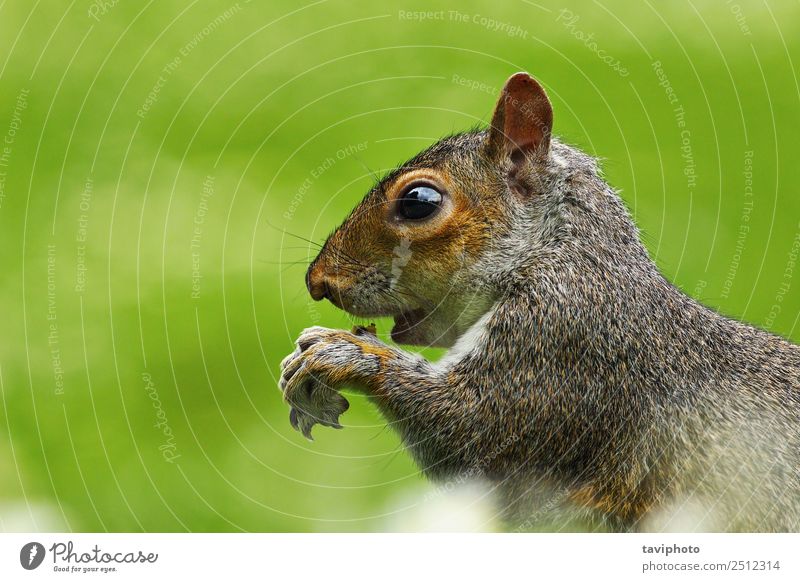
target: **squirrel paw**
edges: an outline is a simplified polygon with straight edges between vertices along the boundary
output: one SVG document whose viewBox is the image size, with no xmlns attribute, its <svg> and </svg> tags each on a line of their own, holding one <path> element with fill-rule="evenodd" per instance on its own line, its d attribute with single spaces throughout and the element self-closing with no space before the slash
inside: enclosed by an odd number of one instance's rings
<svg viewBox="0 0 800 582">
<path fill-rule="evenodd" d="M 323 384 L 310 381 L 306 384 L 308 392 L 299 398 L 291 407 L 289 416 L 292 427 L 302 433 L 307 439 L 312 440 L 311 431 L 314 425 L 319 424 L 340 430 L 342 426 L 339 422 L 339 416 L 349 408 L 349 402 L 339 393 Z"/>
<path fill-rule="evenodd" d="M 378 341 L 363 334 L 357 335 L 349 332 L 318 327 L 313 327 L 305 330 L 298 338 L 295 351 L 282 361 L 280 385 L 285 401 L 291 405 L 290 424 L 311 441 L 311 430 L 316 423 L 340 429 L 339 416 L 349 408 L 349 402 L 337 391 L 346 383 L 361 383 L 367 375 L 376 373 L 378 366 L 376 355 L 364 352 L 365 342 Z"/>
</svg>

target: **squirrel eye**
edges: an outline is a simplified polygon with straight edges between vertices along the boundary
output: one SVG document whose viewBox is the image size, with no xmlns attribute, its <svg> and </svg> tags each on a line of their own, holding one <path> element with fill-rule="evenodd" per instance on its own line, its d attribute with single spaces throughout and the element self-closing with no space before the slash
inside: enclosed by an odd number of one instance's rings
<svg viewBox="0 0 800 582">
<path fill-rule="evenodd" d="M 418 186 L 409 190 L 397 200 L 397 213 L 402 219 L 417 220 L 429 217 L 439 208 L 442 200 L 442 195 L 436 190 L 428 186 Z"/>
</svg>

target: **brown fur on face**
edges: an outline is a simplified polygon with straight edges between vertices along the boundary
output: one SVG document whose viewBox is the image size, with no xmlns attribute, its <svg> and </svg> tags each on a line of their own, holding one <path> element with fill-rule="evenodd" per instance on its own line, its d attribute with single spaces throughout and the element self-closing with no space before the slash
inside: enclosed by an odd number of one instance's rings
<svg viewBox="0 0 800 582">
<path fill-rule="evenodd" d="M 453 136 L 442 140 L 383 179 L 329 238 L 306 274 L 309 290 L 315 299 L 327 298 L 339 307 L 353 314 L 366 317 L 395 316 L 394 340 L 404 343 L 449 346 L 473 323 L 492 299 L 475 266 L 487 253 L 495 229 L 503 227 L 497 175 L 486 157 L 487 133 L 472 133 Z M 442 194 L 441 208 L 429 218 L 412 221 L 398 218 L 396 201 L 417 184 L 433 187 Z M 474 293 L 463 293 L 465 288 L 474 288 Z M 456 156 L 444 156 L 445 151 L 452 151 Z"/>
<path fill-rule="evenodd" d="M 449 346 L 484 314 L 505 286 L 491 285 L 500 265 L 516 258 L 512 221 L 529 220 L 547 173 L 553 110 L 542 86 L 526 73 L 517 73 L 508 80 L 495 109 L 490 129 L 451 136 L 443 139 L 384 178 L 367 196 L 330 238 L 308 270 L 307 283 L 313 299 L 327 298 L 340 307 L 358 316 L 395 316 L 392 338 L 401 343 Z M 414 185 L 428 185 L 444 196 L 439 211 L 426 220 L 398 220 L 397 200 Z M 493 253 L 495 244 L 506 247 Z"/>
</svg>

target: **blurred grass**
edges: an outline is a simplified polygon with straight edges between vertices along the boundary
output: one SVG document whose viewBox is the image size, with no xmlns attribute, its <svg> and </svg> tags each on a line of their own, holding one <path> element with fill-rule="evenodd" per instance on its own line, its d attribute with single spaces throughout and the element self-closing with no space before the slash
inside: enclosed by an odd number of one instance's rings
<svg viewBox="0 0 800 582">
<path fill-rule="evenodd" d="M 0 526 L 106 530 L 248 530 L 271 531 L 381 530 L 424 481 L 369 402 L 355 395 L 342 432 L 318 428 L 312 445 L 291 430 L 275 384 L 278 365 L 300 330 L 312 324 L 350 327 L 348 316 L 306 298 L 302 267 L 315 251 L 283 230 L 321 242 L 372 184 L 372 172 L 382 173 L 439 137 L 487 121 L 496 96 L 493 90 L 471 89 L 454 81 L 454 75 L 496 88 L 515 70 L 529 70 L 543 81 L 554 101 L 557 135 L 603 158 L 606 176 L 630 204 L 655 259 L 673 281 L 717 309 L 797 339 L 800 297 L 788 256 L 800 226 L 797 68 L 800 8 L 796 3 L 753 3 L 687 2 L 635 6 L 620 0 L 568 4 L 579 20 L 567 27 L 561 4 L 462 2 L 455 8 L 442 3 L 292 2 L 120 2 L 92 19 L 90 2 L 31 3 L 13 0 L 0 4 L 0 139 L 18 124 L 4 165 L 0 223 L 5 272 L 0 282 L 4 327 L 0 340 Z M 697 182 L 689 188 L 675 114 L 651 65 L 659 60 L 685 112 Z M 209 175 L 214 187 L 199 229 L 199 297 L 192 298 L 192 235 Z M 142 375 L 149 373 L 178 458 L 169 464 L 159 448 L 168 443 Z M 630 72 L 625 78 L 601 61 L 577 34 L 587 35 Z M 752 150 L 753 210 L 743 223 L 745 156 Z M 81 226 L 86 228 L 86 287 L 76 291 L 76 285 Z M 524 34 L 510 36 L 472 21 L 476 15 L 519 26 Z M 419 22 L 401 14 L 443 9 L 442 18 Z M 161 77 L 158 95 L 145 115 L 136 115 Z M 55 349 L 63 369 L 63 394 L 56 393 Z M 361 143 L 361 151 L 337 155 Z"/>
</svg>

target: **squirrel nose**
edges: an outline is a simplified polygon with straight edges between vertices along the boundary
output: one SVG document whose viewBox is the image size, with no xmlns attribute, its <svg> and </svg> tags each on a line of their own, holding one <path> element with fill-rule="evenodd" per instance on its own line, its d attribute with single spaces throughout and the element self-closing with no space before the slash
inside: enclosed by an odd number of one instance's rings
<svg viewBox="0 0 800 582">
<path fill-rule="evenodd" d="M 330 291 L 326 280 L 320 269 L 315 268 L 313 264 L 306 274 L 306 285 L 313 300 L 318 301 L 326 298 L 330 298 Z"/>
</svg>

